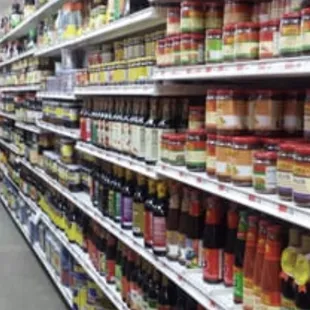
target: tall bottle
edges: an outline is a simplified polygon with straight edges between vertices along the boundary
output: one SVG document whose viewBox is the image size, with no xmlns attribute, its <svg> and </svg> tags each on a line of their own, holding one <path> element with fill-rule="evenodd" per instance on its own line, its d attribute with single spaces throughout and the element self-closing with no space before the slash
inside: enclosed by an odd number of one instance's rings
<svg viewBox="0 0 310 310">
<path fill-rule="evenodd" d="M 91 142 L 91 137 L 92 121 L 92 117 L 93 103 L 91 99 L 88 101 L 86 113 L 84 114 L 85 120 L 85 142 Z"/>
<path fill-rule="evenodd" d="M 233 204 L 227 213 L 227 230 L 225 243 L 224 254 L 224 267 L 223 265 L 224 272 L 223 276 L 224 284 L 225 286 L 229 287 L 233 286 L 233 270 L 234 262 L 235 258 L 234 253 L 235 246 L 237 234 L 237 230 L 239 218 L 239 214 Z"/>
<path fill-rule="evenodd" d="M 100 188 L 101 206 L 99 206 L 99 207 L 101 211 L 104 216 L 108 216 L 109 214 L 109 189 L 110 184 L 109 184 L 111 169 L 111 165 L 107 164 L 109 165 L 104 165 L 103 172 L 101 175 L 100 184 Z"/>
<path fill-rule="evenodd" d="M 113 126 L 113 109 L 114 105 L 113 104 L 113 100 L 110 98 L 108 98 L 107 101 L 107 112 L 105 120 L 106 128 L 105 127 L 106 143 L 106 149 L 111 150 L 113 150 L 112 145 Z"/>
<path fill-rule="evenodd" d="M 105 121 L 104 117 L 106 106 L 105 100 L 103 99 L 104 100 L 100 101 L 99 111 L 98 122 L 98 146 L 102 148 L 104 148 L 104 138 L 103 140 L 104 135 L 105 125 Z"/>
<path fill-rule="evenodd" d="M 131 135 L 130 132 L 130 128 L 129 123 L 131 115 L 131 100 L 129 99 L 128 101 L 128 98 L 126 102 L 125 109 L 124 107 L 125 112 L 123 116 L 122 129 L 122 137 L 121 141 L 122 145 L 122 151 L 125 155 L 129 155 L 130 153 L 130 139 Z"/>
<path fill-rule="evenodd" d="M 116 142 L 117 138 L 116 136 L 117 132 L 117 124 L 116 126 L 117 119 L 118 105 L 118 101 L 113 99 L 114 98 L 110 98 L 111 102 L 111 108 L 112 106 L 111 114 L 109 122 L 109 126 L 110 142 L 110 147 L 112 151 L 116 152 L 117 150 Z"/>
<path fill-rule="evenodd" d="M 267 239 L 267 229 L 269 225 L 268 221 L 262 218 L 259 222 L 259 227 L 257 243 L 256 252 L 254 263 L 253 281 L 254 301 L 254 310 L 260 310 L 261 308 L 261 278 L 264 259 L 266 241 Z"/>
<path fill-rule="evenodd" d="M 145 204 L 147 190 L 146 185 L 146 180 L 144 176 L 140 175 L 138 175 L 137 180 L 137 185 L 133 198 L 133 235 L 137 237 L 143 237 L 144 231 L 144 202 Z"/>
<path fill-rule="evenodd" d="M 153 251 L 155 255 L 166 255 L 166 237 L 167 229 L 166 220 L 168 209 L 168 205 L 169 203 L 168 198 L 167 183 L 161 181 L 157 183 L 157 198 L 155 203 L 153 206 L 153 210 L 152 233 L 152 245 Z"/>
<path fill-rule="evenodd" d="M 122 98 L 117 100 L 117 107 L 115 121 L 115 147 L 116 151 L 121 152 L 121 141 L 123 137 L 122 136 L 122 127 L 123 115 L 122 117 L 124 106 L 124 102 Z"/>
<path fill-rule="evenodd" d="M 98 137 L 99 119 L 99 109 L 97 99 L 94 99 L 94 101 L 93 110 L 92 110 L 90 115 L 91 121 L 91 143 L 94 145 L 98 145 Z"/>
<path fill-rule="evenodd" d="M 113 165 L 112 172 L 110 175 L 109 181 L 109 185 L 108 204 L 108 216 L 112 219 L 114 219 L 115 198 L 116 181 L 117 167 L 116 165 L 115 165 Z"/>
<path fill-rule="evenodd" d="M 203 278 L 205 282 L 212 283 L 218 283 L 222 281 L 223 277 L 222 266 L 221 266 L 223 254 L 225 239 L 225 235 L 222 230 L 223 228 L 223 217 L 222 200 L 217 196 L 211 196 L 207 198 L 207 209 L 205 215 L 205 225 L 203 241 L 204 255 L 204 263 Z"/>
<path fill-rule="evenodd" d="M 117 291 L 121 292 L 122 271 L 122 263 L 123 265 L 122 256 L 122 251 L 123 247 L 121 242 L 119 241 L 118 240 L 117 245 L 116 259 L 115 272 L 115 279 L 116 287 Z"/>
<path fill-rule="evenodd" d="M 244 270 L 243 293 L 243 310 L 253 310 L 254 306 L 253 278 L 254 268 L 254 261 L 256 252 L 258 232 L 258 225 L 259 217 L 255 215 L 250 215 L 248 218 L 248 229 L 246 235 L 246 242 L 244 260 Z"/>
<path fill-rule="evenodd" d="M 178 132 L 182 132 L 185 133 L 188 129 L 188 124 L 189 106 L 189 98 L 182 98 L 181 101 L 181 109 L 177 109 L 178 124 Z"/>
<path fill-rule="evenodd" d="M 152 248 L 153 238 L 152 236 L 153 230 L 152 226 L 153 222 L 153 207 L 156 201 L 156 181 L 152 180 L 153 179 L 148 179 L 148 189 L 147 198 L 144 205 L 144 246 L 148 248 Z"/>
<path fill-rule="evenodd" d="M 114 284 L 115 282 L 116 261 L 117 247 L 117 240 L 112 234 L 108 234 L 107 237 L 106 257 L 106 279 L 107 283 L 112 284 L 110 283 Z"/>
<path fill-rule="evenodd" d="M 86 141 L 86 122 L 87 108 L 87 104 L 88 103 L 84 102 L 83 106 L 80 112 L 80 137 L 82 141 Z"/>
<path fill-rule="evenodd" d="M 135 129 L 136 129 L 135 138 L 136 144 L 135 142 L 137 154 L 135 154 L 137 159 L 142 160 L 146 159 L 145 158 L 145 122 L 147 121 L 148 115 L 148 100 L 145 98 L 143 98 L 139 100 L 139 111 L 137 117 Z"/>
<path fill-rule="evenodd" d="M 104 109 L 102 113 L 101 120 L 102 131 L 101 132 L 101 137 L 102 147 L 105 149 L 109 148 L 108 147 L 108 140 L 109 136 L 108 131 L 108 126 L 109 108 L 109 102 L 105 97 L 104 102 Z"/>
<path fill-rule="evenodd" d="M 243 268 L 245 247 L 246 234 L 248 227 L 248 215 L 247 211 L 240 211 L 239 215 L 240 215 L 239 219 L 237 237 L 235 248 L 234 274 L 234 303 L 243 303 L 243 290 L 244 272 Z"/>
<path fill-rule="evenodd" d="M 114 221 L 118 223 L 121 221 L 121 212 L 122 194 L 122 190 L 124 182 L 124 169 L 120 167 L 118 167 L 117 170 L 117 177 L 115 183 L 114 210 Z"/>
<path fill-rule="evenodd" d="M 286 310 L 295 308 L 295 283 L 293 275 L 293 271 L 296 264 L 297 256 L 300 250 L 301 244 L 301 234 L 299 229 L 295 228 L 290 228 L 289 233 L 289 242 L 287 248 L 284 249 L 281 256 L 281 266 L 282 270 L 281 275 L 281 309 Z"/>
<path fill-rule="evenodd" d="M 134 262 L 134 266 L 132 271 L 130 275 L 129 284 L 129 305 L 130 309 L 134 310 L 138 309 L 138 283 L 137 285 L 138 272 L 141 266 L 140 259 L 140 257 L 136 257 L 135 261 Z"/>
<path fill-rule="evenodd" d="M 162 283 L 158 296 L 158 310 L 165 310 L 170 309 L 170 304 L 168 286 L 168 280 L 166 276 L 163 276 L 162 279 Z"/>
<path fill-rule="evenodd" d="M 281 226 L 277 225 L 273 225 L 268 227 L 267 232 L 267 237 L 265 249 L 264 260 L 262 271 L 261 282 L 261 304 L 264 309 L 280 309 L 281 305 L 281 281 L 280 276 L 281 268 L 280 266 L 282 238 L 281 231 Z"/>
<path fill-rule="evenodd" d="M 303 235 L 301 239 L 302 239 L 301 244 L 301 252 L 298 254 L 293 274 L 295 279 L 296 286 L 295 301 L 295 309 L 302 310 L 310 309 L 310 273 L 309 268 L 310 262 L 309 264 L 310 242 L 310 235 Z"/>
<path fill-rule="evenodd" d="M 135 101 L 133 103 L 133 109 L 132 114 L 130 120 L 130 147 L 131 145 L 130 155 L 133 157 L 137 157 L 138 149 L 136 135 L 137 135 L 138 127 L 139 107 L 139 102 Z"/>
<path fill-rule="evenodd" d="M 133 208 L 132 210 L 133 202 L 133 197 L 135 185 L 133 173 L 131 170 L 127 169 L 125 175 L 125 180 L 124 185 L 122 191 L 121 215 L 121 225 L 123 229 L 130 229 L 132 228 L 132 224 Z"/>
<path fill-rule="evenodd" d="M 158 126 L 160 118 L 158 110 L 159 108 L 158 102 L 158 98 L 153 98 L 151 99 L 150 100 L 150 115 L 148 119 L 145 124 L 145 162 L 150 165 L 155 165 L 159 158 L 158 149 L 158 143 L 159 139 L 158 137 L 159 133 L 159 129 Z"/>
</svg>

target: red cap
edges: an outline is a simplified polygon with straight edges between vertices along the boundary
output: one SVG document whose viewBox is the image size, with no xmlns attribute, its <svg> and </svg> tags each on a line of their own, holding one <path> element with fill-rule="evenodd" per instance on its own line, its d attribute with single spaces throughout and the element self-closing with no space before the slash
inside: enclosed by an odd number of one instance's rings
<svg viewBox="0 0 310 310">
<path fill-rule="evenodd" d="M 295 143 L 291 142 L 287 142 L 283 143 L 279 145 L 279 149 L 280 151 L 289 152 L 294 152 L 295 148 L 296 150 L 296 144 L 297 146 L 298 142 Z"/>
<path fill-rule="evenodd" d="M 205 111 L 205 106 L 189 106 L 189 110 L 200 111 Z"/>
<path fill-rule="evenodd" d="M 301 14 L 303 15 L 310 14 L 310 8 L 303 8 L 305 9 L 301 10 Z"/>
<path fill-rule="evenodd" d="M 207 139 L 210 140 L 216 140 L 217 139 L 217 135 L 215 134 L 207 134 Z"/>
<path fill-rule="evenodd" d="M 232 141 L 232 137 L 231 136 L 217 135 L 217 141 L 226 142 L 230 142 Z"/>
<path fill-rule="evenodd" d="M 295 145 L 295 153 L 301 155 L 310 155 L 310 145 L 308 144 L 304 145 L 300 145 L 300 146 Z"/>
<path fill-rule="evenodd" d="M 286 18 L 300 18 L 300 13 L 298 12 L 289 12 L 291 13 L 286 13 L 283 15 L 283 19 Z"/>
<path fill-rule="evenodd" d="M 255 151 L 254 156 L 256 159 L 269 160 L 276 160 L 277 158 L 277 153 L 275 152 L 264 152 L 260 151 L 262 152 L 256 152 Z"/>
<path fill-rule="evenodd" d="M 206 31 L 206 35 L 221 35 L 222 33 L 222 29 L 207 29 Z"/>
<path fill-rule="evenodd" d="M 205 129 L 195 129 L 193 130 L 188 130 L 187 133 L 189 135 L 206 135 L 206 133 Z"/>
<path fill-rule="evenodd" d="M 250 136 L 237 136 L 232 138 L 232 142 L 236 144 L 256 144 L 261 141 L 260 140 L 258 137 Z"/>
</svg>

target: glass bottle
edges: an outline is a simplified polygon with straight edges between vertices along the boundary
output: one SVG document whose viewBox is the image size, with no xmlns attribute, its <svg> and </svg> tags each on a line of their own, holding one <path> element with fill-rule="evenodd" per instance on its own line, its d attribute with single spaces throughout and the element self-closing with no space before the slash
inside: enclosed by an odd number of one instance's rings
<svg viewBox="0 0 310 310">
<path fill-rule="evenodd" d="M 130 123 L 129 121 L 130 127 L 130 147 L 131 145 L 130 155 L 133 157 L 137 157 L 138 149 L 137 145 L 137 141 L 136 136 L 137 138 L 137 134 L 138 128 L 137 130 L 138 125 L 139 109 L 139 103 L 138 101 L 134 101 L 133 103 L 133 107 L 132 114 L 130 118 Z"/>
<path fill-rule="evenodd" d="M 117 176 L 115 182 L 115 190 L 114 195 L 115 193 L 114 204 L 114 221 L 118 223 L 121 221 L 121 208 L 122 194 L 122 190 L 124 182 L 124 175 L 125 173 L 124 168 L 120 167 L 117 167 Z"/>
<path fill-rule="evenodd" d="M 146 180 L 144 176 L 140 175 L 138 175 L 137 180 L 137 186 L 134 194 L 133 201 L 133 235 L 137 237 L 143 237 L 144 231 L 144 205 L 146 198 L 146 194 L 147 190 L 146 185 Z"/>
<path fill-rule="evenodd" d="M 123 116 L 122 131 L 122 150 L 125 155 L 129 155 L 130 153 L 130 136 L 131 138 L 130 129 L 129 131 L 130 127 L 129 124 L 131 116 L 131 107 L 132 107 L 130 98 L 129 100 L 128 98 L 126 102 L 126 107 L 124 108 L 126 112 L 125 113 Z"/>
<path fill-rule="evenodd" d="M 132 171 L 127 169 L 125 175 L 125 180 L 124 185 L 122 191 L 121 213 L 121 225 L 123 229 L 131 229 L 132 227 L 132 214 L 133 196 L 134 192 L 135 184 L 133 173 Z"/>
</svg>

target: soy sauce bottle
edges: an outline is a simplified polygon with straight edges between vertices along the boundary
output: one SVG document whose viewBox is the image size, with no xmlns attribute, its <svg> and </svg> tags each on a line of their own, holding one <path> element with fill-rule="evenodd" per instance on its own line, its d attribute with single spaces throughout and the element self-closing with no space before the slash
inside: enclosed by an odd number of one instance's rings
<svg viewBox="0 0 310 310">
<path fill-rule="evenodd" d="M 133 198 L 133 235 L 136 237 L 143 237 L 144 229 L 144 205 L 146 197 L 146 180 L 144 176 L 140 175 L 138 175 L 137 179 L 138 183 Z"/>
</svg>

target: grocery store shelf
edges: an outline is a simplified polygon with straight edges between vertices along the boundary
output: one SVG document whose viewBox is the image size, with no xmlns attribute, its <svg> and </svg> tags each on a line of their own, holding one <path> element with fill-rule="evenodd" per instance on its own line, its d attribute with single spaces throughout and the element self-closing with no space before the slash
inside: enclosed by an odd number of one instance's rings
<svg viewBox="0 0 310 310">
<path fill-rule="evenodd" d="M 0 111 L 0 116 L 13 120 L 16 120 L 16 116 L 15 113 L 9 113 L 2 111 Z"/>
<path fill-rule="evenodd" d="M 161 25 L 165 24 L 165 18 L 162 18 L 160 13 L 157 8 L 150 7 L 120 19 L 116 21 L 109 24 L 103 26 L 99 29 L 85 34 L 77 38 L 44 48 L 38 50 L 35 54 L 37 56 L 51 56 L 60 55 L 61 49 L 66 48 L 79 48 L 84 46 L 88 46 L 92 44 L 97 44 L 101 42 L 105 42 L 132 34 L 141 31 L 141 29 L 145 30 Z"/>
<path fill-rule="evenodd" d="M 1 87 L 0 85 L 0 92 L 27 92 L 36 91 L 40 90 L 41 87 L 40 84 L 36 84 L 34 85 L 15 86 L 11 86 L 5 87 L 7 86 Z"/>
<path fill-rule="evenodd" d="M 61 194 L 104 228 L 152 264 L 152 265 L 178 285 L 182 287 L 183 290 L 208 309 L 213 310 L 242 310 L 241 306 L 235 306 L 232 299 L 233 293 L 232 288 L 227 288 L 222 285 L 212 285 L 203 282 L 202 277 L 202 269 L 189 270 L 177 263 L 172 262 L 163 257 L 157 257 L 149 250 L 144 247 L 142 238 L 135 238 L 130 231 L 123 230 L 120 225 L 107 218 L 103 217 L 99 210 L 93 207 L 89 196 L 85 193 L 72 193 L 50 177 L 43 170 L 34 167 L 24 160 L 22 160 L 22 164 L 35 173 L 39 177 L 50 185 Z M 80 255 L 85 255 L 84 253 Z"/>
<path fill-rule="evenodd" d="M 93 86 L 77 88 L 75 90 L 75 96 L 104 95 L 108 95 L 131 96 L 133 95 L 138 96 L 182 96 L 201 95 L 205 95 L 206 91 L 206 87 L 204 85 L 184 84 L 171 84 L 163 85 L 152 83 L 148 83 L 144 84 L 119 85 L 103 86 Z"/>
<path fill-rule="evenodd" d="M 0 63 L 0 68 L 4 67 L 8 65 L 18 61 L 24 58 L 31 56 L 35 53 L 35 49 L 30 49 L 32 50 L 29 50 L 19 55 L 12 58 L 6 60 Z"/>
<path fill-rule="evenodd" d="M 68 100 L 76 100 L 76 98 L 74 94 L 68 93 L 64 93 L 58 92 L 60 93 L 52 92 L 39 92 L 36 94 L 37 98 L 46 99 L 51 99 Z"/>
<path fill-rule="evenodd" d="M 4 146 L 6 148 L 10 151 L 16 154 L 16 155 L 23 156 L 23 154 L 21 154 L 18 148 L 15 144 L 7 142 L 1 138 L 0 139 L 0 145 Z"/>
<path fill-rule="evenodd" d="M 6 41 L 7 40 L 11 40 L 19 38 L 23 36 L 26 36 L 32 28 L 36 28 L 38 21 L 43 20 L 46 16 L 50 15 L 56 11 L 64 2 L 64 0 L 49 0 L 48 2 L 35 11 L 32 15 L 25 19 L 16 27 L 6 34 L 1 38 L 0 39 L 0 44 Z"/>
<path fill-rule="evenodd" d="M 288 77 L 294 77 L 310 75 L 310 56 L 305 56 L 303 57 L 285 58 L 240 62 L 216 64 L 212 64 L 191 66 L 182 66 L 176 67 L 158 68 L 154 70 L 153 79 L 166 81 L 183 80 L 185 81 L 190 80 L 228 80 L 232 78 L 236 78 L 241 79 L 253 77 L 253 78 Z"/>
<path fill-rule="evenodd" d="M 32 124 L 29 124 L 21 122 L 15 122 L 15 127 L 31 132 L 36 133 L 34 134 L 38 134 L 42 133 L 42 130 L 36 126 Z"/>
<path fill-rule="evenodd" d="M 50 123 L 45 122 L 40 120 L 37 120 L 36 124 L 38 127 L 47 131 L 49 131 L 59 135 L 68 137 L 75 140 L 78 140 L 80 136 L 80 133 L 78 129 L 73 129 L 55 125 Z"/>
<path fill-rule="evenodd" d="M 103 160 L 120 166 L 131 170 L 146 176 L 153 179 L 159 179 L 158 175 L 156 171 L 156 167 L 148 165 L 141 161 L 133 159 L 128 156 L 121 155 L 115 152 L 110 152 L 87 143 L 82 142 L 78 142 L 74 148 L 79 151 L 95 157 L 99 158 Z"/>
<path fill-rule="evenodd" d="M 158 173 L 163 176 L 170 178 L 208 192 L 241 204 L 267 214 L 309 229 L 310 225 L 310 210 L 305 208 L 301 208 L 297 206 L 292 202 L 287 202 L 279 199 L 278 195 L 264 195 L 256 193 L 253 188 L 238 187 L 228 183 L 223 183 L 209 177 L 204 173 L 195 173 L 187 171 L 187 169 L 182 167 L 176 167 L 161 163 L 158 166 Z"/>
<path fill-rule="evenodd" d="M 72 294 L 69 288 L 67 288 L 61 284 L 60 280 L 53 268 L 52 268 L 47 260 L 45 255 L 38 244 L 37 243 L 33 245 L 30 240 L 28 229 L 23 225 L 20 222 L 17 218 L 15 214 L 11 211 L 1 194 L 0 196 L 0 200 L 2 204 L 8 212 L 12 219 L 23 235 L 35 254 L 46 270 L 52 280 L 56 286 L 63 297 L 67 304 L 71 307 L 73 306 L 73 301 Z"/>
</svg>

